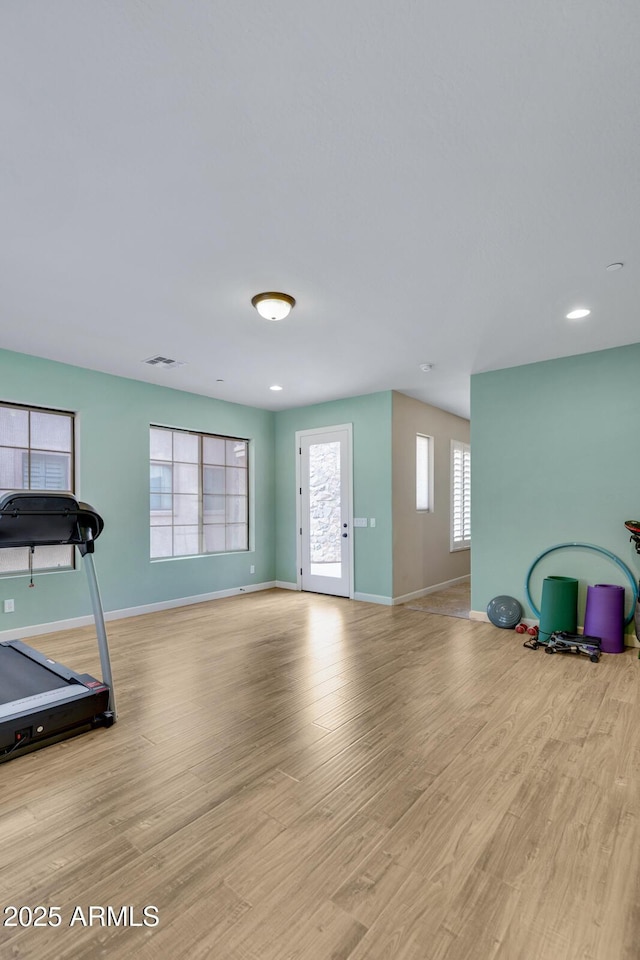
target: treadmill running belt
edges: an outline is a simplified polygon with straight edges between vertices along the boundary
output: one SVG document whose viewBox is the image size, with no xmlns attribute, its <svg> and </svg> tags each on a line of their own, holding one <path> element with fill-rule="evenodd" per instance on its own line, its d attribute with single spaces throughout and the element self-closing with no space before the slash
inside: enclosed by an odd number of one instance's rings
<svg viewBox="0 0 640 960">
<path fill-rule="evenodd" d="M 63 688 L 69 686 L 68 681 L 28 658 L 13 648 L 0 645 L 0 704 L 5 704 L 39 694 L 45 691 Z"/>
</svg>

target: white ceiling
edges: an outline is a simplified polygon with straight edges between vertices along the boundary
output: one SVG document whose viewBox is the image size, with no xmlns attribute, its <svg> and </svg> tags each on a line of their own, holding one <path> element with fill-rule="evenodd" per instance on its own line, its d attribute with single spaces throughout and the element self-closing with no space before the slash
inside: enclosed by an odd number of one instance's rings
<svg viewBox="0 0 640 960">
<path fill-rule="evenodd" d="M 274 410 L 392 388 L 468 416 L 470 373 L 638 342 L 640 235 L 640 9 L 637 0 L 321 0 L 55 0 L 6 0 L 0 6 L 0 347 Z M 287 321 L 262 321 L 249 303 L 253 294 L 274 289 L 291 293 L 298 303 Z M 178 370 L 157 370 L 140 362 L 158 353 L 187 363 Z M 593 310 L 588 320 L 571 324 L 563 314 L 583 303 Z M 625 269 L 610 274 L 605 265 L 620 259 Z M 418 369 L 425 360 L 436 364 L 428 375 Z"/>
</svg>

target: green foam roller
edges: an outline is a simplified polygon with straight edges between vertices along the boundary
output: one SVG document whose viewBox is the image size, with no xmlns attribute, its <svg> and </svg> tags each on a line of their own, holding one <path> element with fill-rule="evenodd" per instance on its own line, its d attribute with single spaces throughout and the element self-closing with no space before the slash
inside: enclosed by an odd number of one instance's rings
<svg viewBox="0 0 640 960">
<path fill-rule="evenodd" d="M 577 615 L 578 579 L 561 576 L 550 576 L 543 580 L 539 632 L 539 641 L 546 642 L 554 631 L 566 631 L 573 634 L 577 633 Z"/>
</svg>

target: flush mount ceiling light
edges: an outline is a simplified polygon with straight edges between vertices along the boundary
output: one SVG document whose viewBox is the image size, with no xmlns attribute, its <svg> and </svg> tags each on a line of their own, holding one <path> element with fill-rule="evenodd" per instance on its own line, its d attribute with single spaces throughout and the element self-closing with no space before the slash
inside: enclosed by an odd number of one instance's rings
<svg viewBox="0 0 640 960">
<path fill-rule="evenodd" d="M 585 308 L 578 308 L 573 310 L 566 315 L 566 318 L 570 320 L 575 320 L 582 319 L 590 315 L 591 311 Z"/>
<path fill-rule="evenodd" d="M 427 373 L 432 371 L 434 366 L 433 362 L 424 362 L 419 364 L 419 369 L 423 372 Z"/>
<path fill-rule="evenodd" d="M 288 294 L 277 292 L 265 292 L 254 296 L 251 300 L 252 304 L 263 318 L 274 321 L 278 321 L 286 318 L 295 304 L 295 299 Z"/>
</svg>

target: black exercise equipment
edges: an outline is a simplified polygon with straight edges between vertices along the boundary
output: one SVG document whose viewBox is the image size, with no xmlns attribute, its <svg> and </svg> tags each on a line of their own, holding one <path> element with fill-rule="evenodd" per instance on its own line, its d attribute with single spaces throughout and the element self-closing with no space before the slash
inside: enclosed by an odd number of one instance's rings
<svg viewBox="0 0 640 960">
<path fill-rule="evenodd" d="M 36 545 L 73 545 L 78 548 L 86 571 L 97 635 L 103 681 L 86 674 L 78 674 L 18 640 L 0 642 L 0 763 L 30 751 L 99 726 L 110 726 L 116 721 L 116 709 L 104 616 L 93 562 L 94 542 L 103 530 L 103 519 L 90 505 L 80 502 L 71 494 L 45 491 L 12 491 L 0 497 L 0 547 L 30 547 L 32 557 Z"/>
<path fill-rule="evenodd" d="M 575 634 L 565 631 L 557 631 L 550 634 L 548 640 L 539 640 L 537 636 L 525 642 L 523 646 L 535 650 L 542 646 L 547 654 L 563 653 L 586 654 L 592 662 L 598 662 L 601 655 L 601 638 L 592 636 Z"/>
<path fill-rule="evenodd" d="M 640 554 L 640 521 L 636 520 L 625 521 L 625 525 L 630 534 L 630 542 L 633 542 L 635 546 L 636 552 Z"/>
</svg>

